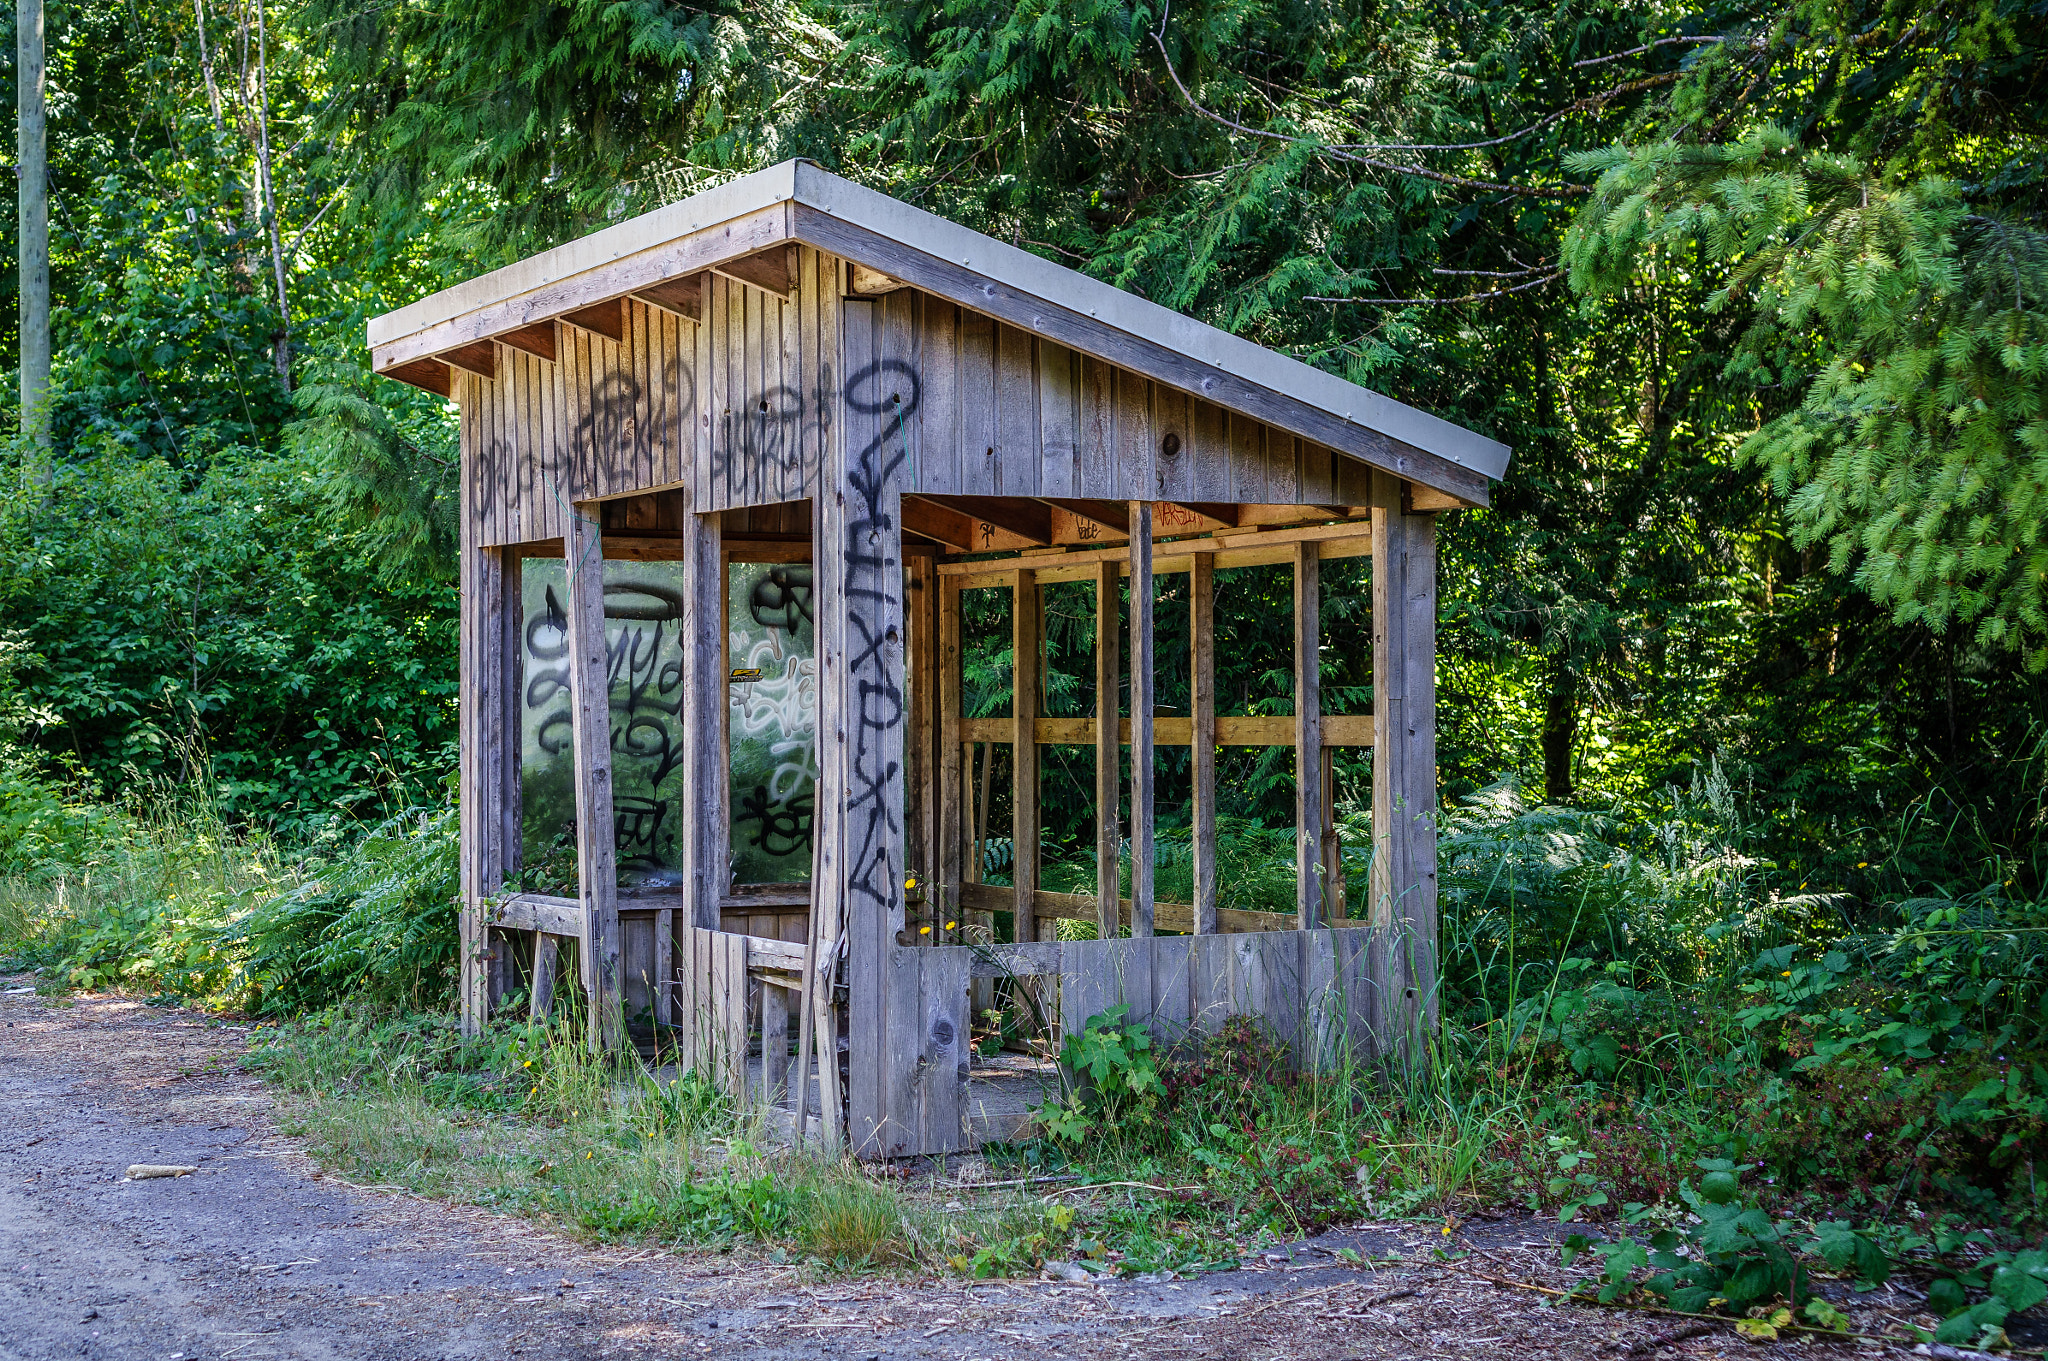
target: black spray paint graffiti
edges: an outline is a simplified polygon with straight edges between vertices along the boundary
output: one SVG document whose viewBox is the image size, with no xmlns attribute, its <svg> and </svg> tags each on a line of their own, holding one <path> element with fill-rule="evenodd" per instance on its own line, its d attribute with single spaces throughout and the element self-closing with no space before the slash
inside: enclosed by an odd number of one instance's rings
<svg viewBox="0 0 2048 1361">
<path fill-rule="evenodd" d="M 782 700 L 736 706 L 731 715 L 735 781 L 742 779 L 740 751 L 747 738 L 757 739 L 770 749 L 769 761 L 776 763 L 764 782 L 753 784 L 751 792 L 740 795 L 734 814 L 734 830 L 741 844 L 755 848 L 771 859 L 785 859 L 809 847 L 813 837 L 814 795 L 812 787 L 814 752 L 788 753 L 778 762 L 776 748 L 792 734 L 792 720 L 785 704 L 796 675 L 792 671 L 771 680 L 749 684 L 749 695 L 759 695 L 756 684 L 777 689 Z M 807 563 L 769 566 L 747 591 L 746 615 L 761 629 L 788 637 L 771 650 L 774 655 L 793 659 L 801 650 L 798 640 L 804 625 L 810 623 L 814 572 Z"/>
<path fill-rule="evenodd" d="M 665 783 L 682 763 L 683 676 L 680 656 L 673 644 L 686 613 L 682 592 L 655 580 L 608 582 L 605 587 L 610 733 L 615 782 L 614 814 L 620 869 L 648 874 L 667 868 L 662 851 L 664 829 L 674 828 L 681 813 Z M 569 693 L 567 617 L 553 583 L 545 587 L 542 607 L 527 620 L 524 632 L 528 680 L 521 700 L 528 711 L 539 716 L 533 742 L 545 756 L 558 757 L 571 750 L 573 733 Z"/>
<path fill-rule="evenodd" d="M 772 471 L 782 472 L 786 483 L 803 468 L 805 433 L 813 435 L 813 450 L 826 448 L 832 421 L 833 372 L 830 363 L 820 363 L 817 384 L 808 395 L 799 388 L 783 383 L 742 397 L 720 414 L 711 442 L 711 462 L 714 476 L 723 481 L 765 478 Z M 704 425 L 711 427 L 713 417 L 707 412 Z"/>
<path fill-rule="evenodd" d="M 489 426 L 510 430 L 514 422 L 489 420 L 480 406 L 471 425 L 475 466 L 468 489 L 472 522 L 488 525 L 502 510 L 516 519 L 525 505 L 524 488 L 537 488 L 541 497 L 560 501 L 562 511 L 600 488 L 640 483 L 654 475 L 654 438 L 664 428 L 680 443 L 695 410 L 694 376 L 673 353 L 665 360 L 652 390 L 645 388 L 628 368 L 607 369 L 595 382 L 570 433 L 566 452 L 541 447 L 532 428 L 523 428 L 516 439 L 504 432 L 484 438 L 480 431 Z M 516 401 L 525 385 L 501 377 L 494 386 L 478 379 L 479 390 L 492 393 L 494 400 Z M 527 394 L 537 400 L 553 390 L 544 376 L 540 392 Z M 616 347 L 617 363 L 628 362 L 629 351 Z M 647 408 L 645 422 L 640 418 L 643 400 Z"/>
<path fill-rule="evenodd" d="M 851 457 L 847 473 L 843 559 L 847 654 L 845 676 L 855 699 L 845 809 L 849 832 L 846 880 L 850 892 L 893 920 L 902 894 L 902 867 L 894 857 L 903 828 L 890 793 L 901 772 L 888 735 L 902 733 L 906 707 L 894 660 L 900 652 L 901 576 L 898 549 L 900 534 L 888 492 L 908 458 L 904 430 L 906 420 L 917 410 L 921 396 L 917 373 L 901 361 L 883 359 L 853 375 L 843 394 L 852 413 L 879 418 L 879 432 Z"/>
</svg>

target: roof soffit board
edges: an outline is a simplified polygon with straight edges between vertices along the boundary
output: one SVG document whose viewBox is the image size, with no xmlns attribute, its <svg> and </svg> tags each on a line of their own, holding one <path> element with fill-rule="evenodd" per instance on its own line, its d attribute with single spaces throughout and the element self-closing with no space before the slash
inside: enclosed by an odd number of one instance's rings
<svg viewBox="0 0 2048 1361">
<path fill-rule="evenodd" d="M 501 306 L 530 294 L 566 283 L 582 275 L 726 225 L 793 197 L 798 162 L 784 162 L 447 288 L 368 321 L 368 342 L 374 350 L 488 307 Z"/>
</svg>

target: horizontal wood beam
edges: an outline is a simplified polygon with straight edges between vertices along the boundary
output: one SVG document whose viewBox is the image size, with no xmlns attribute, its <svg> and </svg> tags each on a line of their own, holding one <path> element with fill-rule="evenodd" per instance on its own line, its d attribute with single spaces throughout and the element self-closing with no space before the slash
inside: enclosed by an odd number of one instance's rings
<svg viewBox="0 0 2048 1361">
<path fill-rule="evenodd" d="M 851 266 L 851 289 L 856 296 L 878 296 L 897 291 L 908 286 L 902 281 L 856 262 Z"/>
<path fill-rule="evenodd" d="M 1094 895 L 1056 893 L 1040 890 L 1032 896 L 1034 917 L 1095 922 L 1098 911 Z M 1296 926 L 1295 914 L 1235 909 L 1218 909 L 1218 932 L 1241 933 L 1293 930 Z M 963 911 L 1013 912 L 1015 890 L 1007 886 L 966 883 L 951 886 Z M 1192 904 L 1154 901 L 1154 928 L 1192 935 L 1194 920 Z M 1018 954 L 1011 958 L 1037 971 L 1043 964 L 1044 955 Z M 1131 899 L 1121 898 L 1120 919 L 1127 927 L 1131 918 Z M 1038 944 L 1037 951 L 1057 949 L 1057 943 L 1048 941 Z M 997 976 L 1000 972 L 983 973 L 977 967 L 976 976 Z"/>
<path fill-rule="evenodd" d="M 959 552 L 972 551 L 975 541 L 975 521 L 965 513 L 920 497 L 906 495 L 902 501 L 903 527 Z"/>
<path fill-rule="evenodd" d="M 1290 715 L 1273 716 L 1220 716 L 1216 717 L 1217 745 L 1250 747 L 1291 746 L 1295 743 L 1294 717 Z M 1094 745 L 1096 729 L 1094 717 L 1040 717 L 1034 724 L 1034 737 L 1039 745 Z M 1374 716 L 1369 715 L 1326 715 L 1321 718 L 1324 747 L 1369 747 L 1375 744 Z M 1012 718 L 961 719 L 961 740 L 1008 745 L 1012 740 Z M 1192 717 L 1154 716 L 1154 740 L 1157 745 L 1190 745 L 1192 741 Z M 1130 720 L 1119 719 L 1120 742 L 1130 742 Z"/>
<path fill-rule="evenodd" d="M 1292 563 L 1294 541 L 1316 541 L 1321 560 L 1368 555 L 1372 541 L 1366 522 L 1349 523 L 1255 534 L 1244 533 L 1156 544 L 1152 558 L 1154 574 L 1189 572 L 1196 552 L 1211 555 L 1217 568 Z M 940 562 L 939 575 L 960 577 L 962 589 L 990 587 L 1005 583 L 1018 568 L 1032 572 L 1040 583 L 1093 579 L 1095 563 L 1127 560 L 1127 548 L 1114 547 L 1028 554 L 1016 558 Z"/>
<path fill-rule="evenodd" d="M 487 902 L 484 909 L 490 925 L 510 930 L 535 930 L 551 935 L 581 940 L 585 915 L 580 900 L 536 894 L 516 894 L 505 898 Z"/>
<path fill-rule="evenodd" d="M 1113 501 L 1078 498 L 1044 498 L 1047 503 L 1086 518 L 1125 536 L 1129 534 L 1130 524 L 1127 503 Z"/>
<path fill-rule="evenodd" d="M 1415 513 L 1453 510 L 1462 509 L 1464 503 L 1454 496 L 1420 484 L 1409 482 L 1406 486 L 1407 509 Z"/>
<path fill-rule="evenodd" d="M 607 533 L 603 537 L 603 552 L 607 559 L 637 561 L 667 561 L 683 559 L 687 552 L 687 541 L 678 537 L 647 536 Z M 756 541 L 726 540 L 723 546 L 732 560 L 743 562 L 809 562 L 812 551 L 809 540 L 791 541 L 776 540 Z M 560 559 L 563 555 L 563 542 L 559 537 L 509 546 L 507 551 L 512 551 L 523 557 Z"/>
<path fill-rule="evenodd" d="M 989 497 L 953 496 L 939 503 L 967 514 L 997 529 L 1003 530 L 1035 546 L 1049 546 L 1052 541 L 1052 517 L 1050 507 L 1038 501 Z"/>
</svg>

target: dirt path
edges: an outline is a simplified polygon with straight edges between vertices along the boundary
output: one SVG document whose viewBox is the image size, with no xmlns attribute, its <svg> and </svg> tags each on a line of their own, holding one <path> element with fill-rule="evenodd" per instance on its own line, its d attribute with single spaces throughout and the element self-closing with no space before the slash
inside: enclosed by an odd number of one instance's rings
<svg viewBox="0 0 2048 1361">
<path fill-rule="evenodd" d="M 272 1123 L 270 1092 L 235 1067 L 244 1032 L 125 999 L 88 998 L 55 1007 L 0 979 L 0 1358 L 490 1358 L 683 1357 L 968 1361 L 978 1358 L 1161 1357 L 1179 1361 L 1348 1361 L 1382 1357 L 1604 1357 L 1670 1330 L 1657 1320 L 1542 1308 L 1540 1298 L 1426 1265 L 1432 1235 L 1404 1224 L 1331 1237 L 1375 1257 L 1400 1252 L 1417 1266 L 1371 1272 L 1322 1252 L 1170 1285 L 824 1279 L 738 1257 L 593 1250 L 517 1219 L 344 1184 L 322 1174 Z M 1489 1270 L 1535 1272 L 1556 1253 L 1526 1239 L 1533 1226 L 1494 1225 Z M 1723 1334 L 1637 1353 L 1669 1357 L 1753 1354 Z M 197 1165 L 196 1176 L 127 1182 L 122 1173 L 136 1162 Z"/>
</svg>

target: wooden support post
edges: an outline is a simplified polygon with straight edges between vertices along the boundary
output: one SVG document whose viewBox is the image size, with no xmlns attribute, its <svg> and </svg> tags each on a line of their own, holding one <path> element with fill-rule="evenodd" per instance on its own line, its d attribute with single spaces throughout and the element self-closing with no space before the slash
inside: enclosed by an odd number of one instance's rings
<svg viewBox="0 0 2048 1361">
<path fill-rule="evenodd" d="M 1433 515 L 1404 513 L 1401 479 L 1375 471 L 1372 477 L 1373 661 L 1375 725 L 1371 923 L 1392 930 L 1388 978 L 1379 981 L 1389 1022 L 1400 1025 L 1403 1042 L 1436 1021 L 1437 879 L 1436 848 L 1435 669 L 1436 557 Z"/>
<path fill-rule="evenodd" d="M 1120 565 L 1109 559 L 1096 564 L 1096 706 L 1095 745 L 1097 822 L 1097 924 L 1099 939 L 1111 939 L 1121 934 L 1119 861 L 1121 847 L 1120 770 L 1121 753 L 1119 696 L 1121 686 Z"/>
<path fill-rule="evenodd" d="M 572 504 L 565 544 L 568 578 L 568 675 L 571 711 L 579 891 L 584 917 L 580 963 L 590 1011 L 589 1039 L 593 1047 L 616 1048 L 621 1042 L 622 1002 L 615 835 L 611 771 L 608 653 L 604 616 L 602 547 L 597 503 Z"/>
<path fill-rule="evenodd" d="M 814 607 L 818 644 L 818 727 L 817 868 L 814 886 L 823 919 L 845 922 L 849 1059 L 847 1142 L 863 1157 L 889 1157 L 915 1151 L 915 1130 L 904 1122 L 905 1100 L 924 1051 L 920 1044 L 895 1044 L 908 1019 L 912 1041 L 923 1030 L 922 1017 L 896 1015 L 906 1002 L 891 955 L 904 922 L 903 760 L 907 709 L 901 557 L 901 495 L 907 460 L 906 407 L 876 364 L 876 304 L 842 301 L 841 343 L 849 384 L 840 394 L 814 506 Z M 819 1055 L 825 1066 L 835 1061 L 836 1044 Z"/>
<path fill-rule="evenodd" d="M 789 1043 L 789 1001 L 794 994 L 775 983 L 760 983 L 762 1078 L 760 1101 L 765 1106 L 779 1105 L 785 1097 L 790 1066 Z"/>
<path fill-rule="evenodd" d="M 529 1015 L 533 1021 L 546 1021 L 551 1014 L 559 960 L 559 940 L 551 934 L 537 930 L 532 933 L 533 961 Z"/>
<path fill-rule="evenodd" d="M 673 1023 L 672 1008 L 673 981 L 675 972 L 674 951 L 675 911 L 664 907 L 655 911 L 654 920 L 653 976 L 651 980 L 653 1018 L 657 1027 L 667 1027 Z"/>
<path fill-rule="evenodd" d="M 970 825 L 968 780 L 960 731 L 962 712 L 961 635 L 961 589 L 957 577 L 939 577 L 934 584 L 937 592 L 937 646 L 938 740 L 936 860 L 930 868 L 936 893 L 934 912 L 964 925 L 960 904 L 960 886 L 963 881 L 964 844 Z"/>
<path fill-rule="evenodd" d="M 1328 924 L 1348 918 L 1347 894 L 1342 855 L 1342 847 L 1335 811 L 1337 791 L 1334 778 L 1335 748 L 1326 745 L 1321 749 L 1320 764 L 1321 803 L 1323 811 L 1321 847 L 1324 891 L 1324 923 Z"/>
<path fill-rule="evenodd" d="M 1012 829 L 1015 940 L 1025 942 L 1037 939 L 1034 898 L 1038 885 L 1040 823 L 1039 790 L 1039 762 L 1035 726 L 1041 705 L 1040 686 L 1043 645 L 1040 589 L 1032 572 L 1014 571 L 1012 579 L 1013 672 L 1012 789 L 1013 816 Z"/>
<path fill-rule="evenodd" d="M 1154 933 L 1154 709 L 1152 516 L 1149 502 L 1130 501 L 1130 561 L 1131 769 L 1131 937 L 1150 938 Z"/>
<path fill-rule="evenodd" d="M 507 865 L 507 829 L 512 833 L 511 863 L 517 866 L 516 818 L 517 772 L 516 717 L 517 658 L 507 658 L 507 644 L 516 638 L 516 598 L 508 601 L 506 586 L 507 557 L 501 549 L 463 548 L 459 671 L 461 952 L 461 1024 L 466 1034 L 479 1033 L 508 986 L 510 945 L 486 923 L 485 902 L 503 891 Z"/>
<path fill-rule="evenodd" d="M 906 868 L 915 875 L 923 892 L 923 914 L 931 931 L 919 941 L 934 945 L 944 943 L 945 918 L 941 915 L 940 881 L 935 874 L 938 806 L 935 763 L 941 744 L 938 734 L 939 714 L 938 580 L 935 557 L 922 553 L 906 562 L 908 635 L 909 707 L 905 784 Z"/>
<path fill-rule="evenodd" d="M 688 825 L 681 839 L 688 910 L 684 920 L 699 928 L 718 930 L 721 924 L 721 904 L 729 883 L 729 792 L 724 737 L 729 686 L 724 661 L 726 641 L 725 612 L 726 595 L 720 514 L 685 513 L 680 517 L 686 600 L 681 639 L 683 671 L 683 805 Z"/>
<path fill-rule="evenodd" d="M 1191 563 L 1191 770 L 1193 805 L 1192 849 L 1194 933 L 1215 934 L 1217 927 L 1215 768 L 1216 746 L 1214 613 L 1214 556 L 1208 553 L 1195 553 Z"/>
<path fill-rule="evenodd" d="M 1323 811 L 1319 657 L 1320 629 L 1319 559 L 1315 542 L 1294 543 L 1293 643 L 1296 768 L 1297 866 L 1297 919 L 1300 930 L 1320 928 L 1323 919 L 1322 850 Z"/>
</svg>

